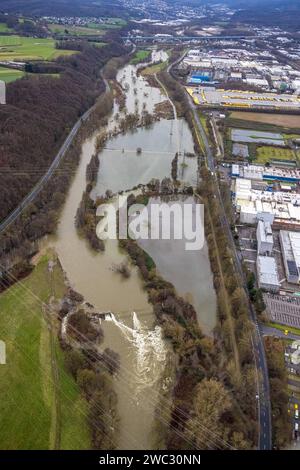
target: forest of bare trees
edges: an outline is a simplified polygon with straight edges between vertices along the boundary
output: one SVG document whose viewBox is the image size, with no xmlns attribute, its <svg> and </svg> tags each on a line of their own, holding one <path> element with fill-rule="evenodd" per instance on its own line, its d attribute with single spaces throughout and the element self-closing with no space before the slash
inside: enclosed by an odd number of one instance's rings
<svg viewBox="0 0 300 470">
<path fill-rule="evenodd" d="M 106 89 L 100 73 L 102 66 L 113 57 L 126 52 L 122 46 L 113 43 L 103 48 L 95 47 L 83 42 L 81 52 L 70 57 L 58 59 L 55 64 L 64 70 L 59 77 L 37 76 L 26 77 L 8 85 L 7 90 L 7 105 L 0 108 L 0 134 L 1 138 L 0 161 L 0 185 L 1 189 L 0 220 L 4 219 L 21 201 L 48 169 L 57 152 L 70 130 L 78 119 L 95 101 L 97 97 Z M 29 267 L 27 260 L 36 250 L 35 241 L 46 234 L 53 232 L 56 228 L 58 212 L 63 203 L 66 192 L 79 160 L 81 141 L 84 137 L 82 129 L 65 156 L 62 163 L 44 187 L 36 200 L 26 208 L 16 222 L 0 235 L 1 251 L 0 257 L 2 265 L 17 277 L 24 275 Z M 111 109 L 112 101 L 110 96 L 102 95 L 88 123 L 94 128 L 96 120 L 99 126 Z M 6 275 L 2 271 L 2 278 Z"/>
</svg>

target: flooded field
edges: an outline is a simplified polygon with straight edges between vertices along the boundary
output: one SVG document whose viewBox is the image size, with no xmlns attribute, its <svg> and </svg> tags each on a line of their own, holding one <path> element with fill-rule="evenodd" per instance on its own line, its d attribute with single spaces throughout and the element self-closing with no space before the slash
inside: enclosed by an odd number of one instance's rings
<svg viewBox="0 0 300 470">
<path fill-rule="evenodd" d="M 130 279 L 123 279 L 112 267 L 126 260 L 126 255 L 119 250 L 117 240 L 106 241 L 104 254 L 92 252 L 85 240 L 79 237 L 74 225 L 74 219 L 86 185 L 86 168 L 94 151 L 97 133 L 83 144 L 80 164 L 68 194 L 60 220 L 57 236 L 51 242 L 55 247 L 67 276 L 72 286 L 100 311 L 109 311 L 113 313 L 109 321 L 103 321 L 104 339 L 103 348 L 108 347 L 119 353 L 121 361 L 120 372 L 115 380 L 120 420 L 120 433 L 115 446 L 120 449 L 150 449 L 154 447 L 155 435 L 153 430 L 155 409 L 161 393 L 161 380 L 167 362 L 168 346 L 162 337 L 161 330 L 155 323 L 155 318 L 136 268 L 132 266 Z M 160 120 L 147 129 L 143 128 L 112 138 L 100 154 L 100 166 L 97 183 L 92 196 L 104 194 L 107 189 L 114 191 L 127 190 L 140 183 L 147 183 L 153 177 L 161 179 L 171 174 L 171 162 L 175 155 L 179 140 L 180 150 L 193 152 L 193 140 L 187 124 L 182 120 Z M 198 257 L 186 256 L 182 247 L 168 246 L 168 252 L 161 246 L 144 246 L 156 261 L 159 272 L 167 279 L 172 281 L 180 294 L 191 301 L 196 308 L 199 321 L 209 333 L 214 326 L 216 317 L 214 293 L 207 249 L 202 250 Z M 138 109 L 142 110 L 141 102 L 145 102 L 148 111 L 152 111 L 156 103 L 165 99 L 159 89 L 150 87 L 143 77 L 136 75 L 137 67 L 130 64 L 119 71 L 118 79 L 122 84 L 126 83 L 126 105 L 128 110 L 137 108 L 135 97 L 139 97 Z M 196 181 L 197 163 L 195 158 L 186 159 L 186 164 L 181 167 L 182 179 L 193 185 Z M 156 61 L 158 57 L 165 60 L 165 53 L 154 52 L 152 59 Z M 119 107 L 115 104 L 113 113 L 109 121 L 111 126 Z M 143 150 L 138 156 L 136 149 L 140 146 Z M 174 128 L 178 128 L 179 135 L 174 135 Z M 138 95 L 133 89 L 138 88 Z"/>
</svg>

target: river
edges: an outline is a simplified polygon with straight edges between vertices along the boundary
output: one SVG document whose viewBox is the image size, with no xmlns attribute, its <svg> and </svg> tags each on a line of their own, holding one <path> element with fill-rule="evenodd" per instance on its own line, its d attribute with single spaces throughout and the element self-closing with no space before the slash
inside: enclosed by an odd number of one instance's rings
<svg viewBox="0 0 300 470">
<path fill-rule="evenodd" d="M 93 253 L 84 239 L 79 237 L 74 225 L 74 218 L 86 186 L 86 167 L 94 151 L 97 133 L 83 143 L 80 163 L 65 202 L 56 236 L 52 241 L 71 285 L 100 311 L 114 311 L 111 321 L 102 321 L 105 339 L 102 347 L 109 347 L 120 354 L 121 362 L 120 374 L 115 378 L 115 387 L 118 397 L 118 409 L 120 417 L 120 432 L 115 445 L 120 449 L 153 449 L 155 440 L 153 433 L 154 411 L 161 392 L 161 378 L 164 371 L 168 353 L 168 346 L 163 339 L 160 327 L 156 325 L 152 309 L 136 268 L 132 267 L 130 279 L 124 279 L 112 270 L 112 266 L 126 260 L 126 255 L 120 252 L 117 242 L 112 240 L 106 242 L 105 253 Z M 114 192 L 129 189 L 140 183 L 147 183 L 153 177 L 161 179 L 170 175 L 172 162 L 178 145 L 174 130 L 176 124 L 174 120 L 160 120 L 147 129 L 143 128 L 112 138 L 101 152 L 98 180 L 93 192 L 95 197 L 109 189 Z M 194 305 L 200 323 L 208 334 L 216 322 L 216 301 L 206 245 L 196 258 L 184 258 L 184 252 L 168 261 L 168 252 L 151 246 L 151 253 L 157 264 L 159 272 L 174 284 L 179 293 Z M 137 66 L 128 65 L 118 72 L 117 80 L 126 88 L 126 104 L 128 112 L 132 112 L 138 107 L 139 111 L 146 108 L 149 112 L 153 111 L 155 104 L 166 100 L 158 88 L 150 87 L 144 78 L 136 75 Z M 178 120 L 180 151 L 194 152 L 192 136 L 185 121 Z M 196 159 L 186 159 L 187 166 L 182 167 L 181 178 L 190 184 L 196 184 Z M 152 61 L 166 60 L 166 53 L 153 51 Z M 119 109 L 116 103 L 108 126 L 112 128 Z M 137 147 L 142 147 L 142 153 L 138 155 L 136 151 Z M 184 261 L 184 271 L 180 268 Z"/>
</svg>

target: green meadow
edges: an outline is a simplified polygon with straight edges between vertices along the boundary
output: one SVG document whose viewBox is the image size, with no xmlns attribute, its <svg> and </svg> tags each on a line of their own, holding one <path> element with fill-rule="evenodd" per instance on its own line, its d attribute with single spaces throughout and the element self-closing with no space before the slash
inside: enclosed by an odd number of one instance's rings
<svg viewBox="0 0 300 470">
<path fill-rule="evenodd" d="M 72 376 L 65 370 L 63 356 L 57 337 L 57 332 L 51 330 L 50 325 L 57 327 L 54 317 L 46 313 L 43 303 L 47 304 L 53 295 L 56 301 L 63 297 L 65 290 L 63 272 L 57 263 L 51 273 L 48 268 L 49 255 L 43 257 L 30 275 L 20 282 L 14 285 L 0 295 L 0 338 L 5 342 L 7 352 L 6 365 L 0 365 L 0 412 L 1 420 L 0 449 L 86 449 L 90 447 L 90 441 L 86 418 L 86 403 L 81 396 L 77 385 Z"/>
<path fill-rule="evenodd" d="M 132 64 L 137 64 L 142 62 L 146 59 L 148 58 L 151 53 L 151 51 L 147 50 L 138 50 L 135 54 L 131 61 Z"/>
<path fill-rule="evenodd" d="M 55 41 L 52 39 L 44 39 L 28 37 L 21 37 L 16 35 L 6 36 L 0 35 L 0 60 L 5 61 L 10 61 L 43 60 L 51 60 L 62 55 L 70 55 L 74 53 L 74 51 L 61 50 L 55 49 Z"/>
<path fill-rule="evenodd" d="M 11 69 L 10 68 L 0 67 L 0 80 L 5 82 L 8 83 L 9 83 L 16 80 L 20 78 L 25 74 L 23 71 Z"/>
<path fill-rule="evenodd" d="M 0 33 L 3 32 L 8 32 L 13 31 L 4 23 L 0 23 Z"/>
</svg>

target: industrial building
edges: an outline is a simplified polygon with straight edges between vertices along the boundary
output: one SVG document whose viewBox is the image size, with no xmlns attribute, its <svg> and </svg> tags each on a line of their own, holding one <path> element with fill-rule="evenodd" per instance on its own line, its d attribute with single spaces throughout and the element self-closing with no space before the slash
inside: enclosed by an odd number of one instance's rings
<svg viewBox="0 0 300 470">
<path fill-rule="evenodd" d="M 258 255 L 264 255 L 262 256 L 270 255 L 272 254 L 274 242 L 273 239 L 273 235 L 271 226 L 270 222 L 266 222 L 262 220 L 258 220 L 257 231 L 257 245 Z"/>
<path fill-rule="evenodd" d="M 275 227 L 290 230 L 300 230 L 300 195 L 292 192 L 284 192 L 276 191 L 272 192 L 259 190 L 252 188 L 251 180 L 245 179 L 237 178 L 235 182 L 235 189 L 233 195 L 236 209 L 240 216 L 241 223 L 254 224 L 259 220 L 269 221 Z"/>
<path fill-rule="evenodd" d="M 190 75 L 188 79 L 188 83 L 194 85 L 199 84 L 197 85 L 204 83 L 208 84 L 212 80 L 212 76 L 210 72 L 202 70 L 193 70 Z"/>
<path fill-rule="evenodd" d="M 257 268 L 258 282 L 259 288 L 269 291 L 274 292 L 279 292 L 280 286 L 275 258 L 267 256 L 257 256 Z"/>
<path fill-rule="evenodd" d="M 300 232 L 294 232 L 281 230 L 279 235 L 280 241 L 283 261 L 285 269 L 287 281 L 291 283 L 298 284 L 300 275 Z"/>
<path fill-rule="evenodd" d="M 291 355 L 291 363 L 294 365 L 300 365 L 300 349 L 296 349 Z"/>
<path fill-rule="evenodd" d="M 218 83 L 223 82 L 242 82 L 249 86 L 250 90 L 253 86 L 259 88 L 264 91 L 283 93 L 300 92 L 300 85 L 299 72 L 289 64 L 279 63 L 275 56 L 268 51 L 259 52 L 254 49 L 235 47 L 237 48 L 222 48 L 217 50 L 209 48 L 195 49 L 189 51 L 182 61 L 180 66 L 185 69 L 196 68 L 211 72 L 211 80 Z M 270 97 L 265 96 L 264 100 L 268 103 L 259 103 L 263 94 L 257 94 L 256 104 L 248 101 L 248 106 L 275 106 L 269 101 L 277 101 L 275 93 L 273 98 L 269 92 Z M 285 104 L 280 102 L 284 100 L 283 96 L 288 97 L 286 94 L 278 98 L 278 107 Z M 227 101 L 233 105 L 233 97 L 226 93 L 228 100 Z M 248 98 L 246 94 L 240 98 L 244 101 Z M 210 98 L 216 98 L 216 95 L 207 98 L 208 103 Z M 256 96 L 248 96 L 252 101 Z M 202 83 L 206 80 L 199 82 L 195 81 L 194 84 Z M 219 97 L 218 102 L 224 101 Z M 237 90 L 233 94 L 238 95 Z"/>
<path fill-rule="evenodd" d="M 263 180 L 285 182 L 292 183 L 296 183 L 300 182 L 300 169 L 286 169 L 275 167 L 270 166 L 266 167 L 262 165 L 246 165 L 232 164 L 232 177 L 239 178 L 244 178 L 252 180 Z"/>
</svg>

